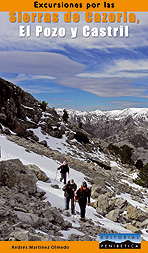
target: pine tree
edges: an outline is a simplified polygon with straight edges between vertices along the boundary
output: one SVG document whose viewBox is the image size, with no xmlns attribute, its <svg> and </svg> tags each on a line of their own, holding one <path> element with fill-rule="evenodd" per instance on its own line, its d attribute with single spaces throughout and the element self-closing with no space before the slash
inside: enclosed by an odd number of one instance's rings
<svg viewBox="0 0 148 253">
<path fill-rule="evenodd" d="M 143 169 L 143 161 L 141 159 L 137 160 L 137 162 L 135 163 L 135 167 L 140 170 L 142 167 Z"/>
<path fill-rule="evenodd" d="M 141 181 L 142 179 L 142 184 L 144 187 L 148 187 L 148 163 L 142 168 L 141 168 L 138 176 Z"/>
</svg>

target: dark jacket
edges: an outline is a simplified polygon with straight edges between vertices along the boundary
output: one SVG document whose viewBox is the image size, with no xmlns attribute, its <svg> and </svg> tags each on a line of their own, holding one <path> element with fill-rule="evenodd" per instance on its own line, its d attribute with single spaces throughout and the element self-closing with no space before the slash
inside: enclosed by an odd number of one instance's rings
<svg viewBox="0 0 148 253">
<path fill-rule="evenodd" d="M 64 195 L 65 197 L 74 198 L 74 192 L 76 191 L 77 187 L 77 185 L 75 183 L 71 184 L 69 180 L 68 182 L 63 188 L 64 193 L 65 191 Z"/>
<path fill-rule="evenodd" d="M 68 172 L 69 174 L 69 168 L 67 163 L 66 165 L 62 165 L 57 169 L 62 171 L 59 172 L 65 174 Z"/>
<path fill-rule="evenodd" d="M 87 187 L 86 190 L 85 188 L 84 190 L 82 185 L 77 191 L 75 197 L 76 200 L 77 198 L 79 202 L 83 202 L 85 205 L 87 203 L 87 199 L 88 199 L 88 203 L 90 203 L 91 190 Z"/>
</svg>

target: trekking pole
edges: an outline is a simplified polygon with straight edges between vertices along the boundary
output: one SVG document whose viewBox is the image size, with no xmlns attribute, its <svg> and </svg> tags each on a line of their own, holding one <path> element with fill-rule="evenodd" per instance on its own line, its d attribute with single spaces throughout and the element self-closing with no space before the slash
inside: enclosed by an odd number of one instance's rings
<svg viewBox="0 0 148 253">
<path fill-rule="evenodd" d="M 73 223 L 75 221 L 74 218 L 74 214 L 77 214 L 75 212 L 76 200 L 75 198 L 74 201 L 74 208 L 73 219 Z"/>
<path fill-rule="evenodd" d="M 55 180 L 57 180 L 58 169 L 56 172 Z"/>
</svg>

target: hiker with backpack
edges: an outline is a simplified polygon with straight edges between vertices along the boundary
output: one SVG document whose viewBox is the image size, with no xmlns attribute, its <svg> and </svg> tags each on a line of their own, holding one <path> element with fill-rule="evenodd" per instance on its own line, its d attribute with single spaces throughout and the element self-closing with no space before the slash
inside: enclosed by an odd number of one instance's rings
<svg viewBox="0 0 148 253">
<path fill-rule="evenodd" d="M 87 183 L 85 182 L 83 182 L 82 185 L 77 191 L 75 195 L 75 200 L 79 199 L 78 200 L 79 206 L 80 206 L 80 210 L 81 220 L 85 221 L 85 214 L 86 210 L 87 198 L 88 200 L 88 205 L 90 205 L 90 201 L 91 191 L 87 186 Z"/>
<path fill-rule="evenodd" d="M 69 173 L 69 169 L 68 165 L 66 161 L 64 161 L 63 164 L 64 165 L 62 165 L 58 168 L 56 169 L 59 170 L 60 170 L 61 176 L 60 180 L 62 183 L 63 178 L 64 180 L 64 184 L 66 184 L 66 173 L 70 174 Z"/>
<path fill-rule="evenodd" d="M 66 198 L 66 208 L 64 209 L 68 210 L 69 208 L 69 204 L 71 199 L 71 213 L 74 214 L 75 214 L 74 207 L 74 200 L 75 192 L 77 188 L 77 186 L 74 181 L 73 179 L 70 179 L 67 184 L 63 187 L 64 195 Z"/>
</svg>

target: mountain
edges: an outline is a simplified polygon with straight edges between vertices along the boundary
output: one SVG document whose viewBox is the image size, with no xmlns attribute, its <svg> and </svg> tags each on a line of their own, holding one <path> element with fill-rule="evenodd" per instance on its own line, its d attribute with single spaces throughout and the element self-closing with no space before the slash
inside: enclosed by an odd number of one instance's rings
<svg viewBox="0 0 148 253">
<path fill-rule="evenodd" d="M 32 95 L 22 90 L 20 87 L 2 79 L 0 79 L 0 123 L 1 123 L 0 127 L 3 133 L 8 133 L 9 135 L 11 131 L 19 136 L 36 141 L 41 141 L 43 145 L 47 146 L 48 138 L 44 138 L 43 134 L 44 135 L 48 135 L 51 137 L 61 139 L 63 136 L 67 142 L 67 146 L 69 141 L 73 141 L 73 146 L 75 141 L 75 146 L 81 146 L 82 149 L 92 149 L 95 147 L 89 139 L 89 134 L 84 131 L 80 129 L 74 124 L 70 122 L 65 122 L 60 115 L 58 115 L 55 109 L 48 107 L 45 101 L 41 102 L 36 100 Z M 40 136 L 37 136 L 39 132 L 40 132 Z"/>
<path fill-rule="evenodd" d="M 104 111 L 100 111 L 98 110 L 89 112 L 85 112 L 70 110 L 68 110 L 69 119 L 78 125 L 81 123 L 84 130 L 88 132 L 92 136 L 90 137 L 98 138 L 102 140 L 102 145 L 106 146 L 111 143 L 116 144 L 114 145 L 120 146 L 126 144 L 133 148 L 134 150 L 133 160 L 142 159 L 146 162 L 148 162 L 148 129 L 147 131 L 148 125 L 148 108 L 130 108 L 122 110 Z M 59 108 L 56 112 L 60 113 L 63 111 Z"/>
<path fill-rule="evenodd" d="M 81 129 L 69 119 L 63 118 L 63 111 L 59 115 L 54 108 L 49 108 L 45 102 L 38 101 L 19 87 L 0 78 L 0 151 L 1 156 L 0 167 L 0 228 L 1 240 L 33 240 L 37 241 L 44 240 L 50 241 L 59 240 L 76 240 L 81 241 L 98 240 L 100 233 L 141 233 L 142 240 L 148 240 L 148 190 L 134 183 L 134 179 L 137 177 L 138 171 L 133 165 L 124 164 L 114 156 L 100 148 L 100 140 L 92 138 L 85 130 Z M 65 210 L 65 204 L 64 193 L 62 189 L 64 185 L 60 180 L 60 174 L 56 169 L 66 160 L 70 169 L 69 179 L 73 178 L 79 188 L 84 180 L 87 182 L 89 188 L 91 188 L 91 205 L 86 207 L 86 222 L 79 221 L 80 211 L 78 203 L 75 204 L 76 216 L 72 216 L 70 210 Z"/>
</svg>

